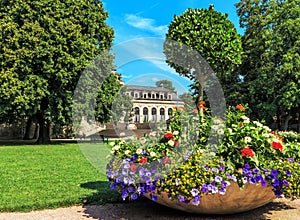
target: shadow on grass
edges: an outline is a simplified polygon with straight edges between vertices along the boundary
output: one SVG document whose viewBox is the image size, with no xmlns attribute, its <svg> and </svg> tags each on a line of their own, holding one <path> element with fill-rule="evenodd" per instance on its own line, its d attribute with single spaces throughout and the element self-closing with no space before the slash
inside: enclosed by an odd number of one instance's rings
<svg viewBox="0 0 300 220">
<path fill-rule="evenodd" d="M 32 145 L 44 145 L 42 144 L 37 144 L 36 141 L 38 140 L 34 139 L 30 140 L 15 139 L 0 139 L 0 146 L 9 146 Z M 71 144 L 78 143 L 78 140 L 70 139 L 51 139 L 51 143 L 49 144 L 44 144 L 47 145 L 54 145 Z"/>
<path fill-rule="evenodd" d="M 121 200 L 121 198 L 119 194 L 114 190 L 110 189 L 110 185 L 108 181 L 95 181 L 97 182 L 92 182 L 82 183 L 80 186 L 80 187 L 88 189 L 97 190 L 96 192 L 91 195 L 88 196 L 83 198 L 82 199 L 84 205 L 102 205 L 107 203 L 111 203 L 120 202 Z"/>
<path fill-rule="evenodd" d="M 247 212 L 229 215 L 204 215 L 188 213 L 172 209 L 156 203 L 145 198 L 141 198 L 136 201 L 122 201 L 119 194 L 115 191 L 110 189 L 108 182 L 96 181 L 98 182 L 90 182 L 81 184 L 81 187 L 97 190 L 94 194 L 86 198 L 85 199 L 84 211 L 85 215 L 94 219 L 131 219 L 135 220 L 146 219 L 156 219 L 160 220 L 173 219 L 177 220 L 181 219 L 198 220 L 213 220 L 231 219 L 238 220 L 243 219 L 247 220 L 270 219 L 281 219 L 285 214 L 290 215 L 285 212 L 292 212 L 296 217 L 298 212 L 294 212 L 296 208 L 281 202 L 275 201 L 256 209 Z M 277 216 L 280 211 L 284 211 L 279 217 Z"/>
</svg>

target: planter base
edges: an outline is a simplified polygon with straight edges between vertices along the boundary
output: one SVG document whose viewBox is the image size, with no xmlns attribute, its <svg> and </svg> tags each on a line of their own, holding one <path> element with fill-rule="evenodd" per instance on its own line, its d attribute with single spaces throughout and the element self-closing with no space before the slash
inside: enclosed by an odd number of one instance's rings
<svg viewBox="0 0 300 220">
<path fill-rule="evenodd" d="M 244 189 L 240 189 L 237 183 L 231 182 L 230 186 L 226 187 L 226 191 L 225 195 L 218 194 L 209 194 L 202 196 L 200 200 L 200 205 L 196 206 L 191 203 L 188 204 L 169 199 L 167 193 L 163 192 L 157 195 L 158 196 L 157 203 L 176 209 L 181 210 L 186 212 L 204 214 L 230 214 L 242 212 L 251 210 L 257 208 L 266 204 L 270 202 L 276 198 L 273 191 L 271 186 L 264 186 L 247 183 L 245 184 Z M 146 194 L 145 196 L 150 199 L 150 195 Z"/>
</svg>

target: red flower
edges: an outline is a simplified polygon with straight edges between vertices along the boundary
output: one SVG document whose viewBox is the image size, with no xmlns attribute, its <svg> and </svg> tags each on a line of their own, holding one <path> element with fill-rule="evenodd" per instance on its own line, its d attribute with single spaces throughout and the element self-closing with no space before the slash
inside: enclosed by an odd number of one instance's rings
<svg viewBox="0 0 300 220">
<path fill-rule="evenodd" d="M 170 162 L 172 160 L 168 157 L 167 157 L 165 158 L 164 158 L 163 162 L 166 163 Z"/>
<path fill-rule="evenodd" d="M 268 133 L 275 135 L 273 136 L 276 136 L 276 133 L 273 131 L 271 132 Z"/>
<path fill-rule="evenodd" d="M 241 104 L 239 104 L 235 107 L 241 111 L 245 111 L 245 107 Z"/>
<path fill-rule="evenodd" d="M 254 155 L 254 153 L 252 149 L 248 148 L 244 148 L 241 152 L 241 156 L 249 156 L 253 157 Z"/>
<path fill-rule="evenodd" d="M 133 173 L 137 168 L 138 167 L 134 164 L 133 163 L 130 167 L 130 169 Z"/>
<path fill-rule="evenodd" d="M 206 110 L 207 108 L 204 106 L 205 102 L 204 101 L 200 101 L 198 107 L 200 109 Z"/>
<path fill-rule="evenodd" d="M 164 136 L 164 138 L 169 139 L 173 138 L 175 136 L 171 133 L 166 133 Z"/>
<path fill-rule="evenodd" d="M 139 160 L 140 165 L 141 164 L 143 164 L 147 162 L 147 158 L 143 157 Z"/>
<path fill-rule="evenodd" d="M 136 137 L 138 139 L 142 138 L 141 137 L 141 135 L 137 134 Z"/>
<path fill-rule="evenodd" d="M 277 142 L 273 142 L 272 145 L 273 148 L 281 151 L 282 153 L 283 147 L 281 144 L 282 143 Z"/>
<path fill-rule="evenodd" d="M 243 126 L 243 123 L 240 123 L 239 125 L 240 127 Z"/>
<path fill-rule="evenodd" d="M 175 147 L 179 146 L 179 142 L 175 141 L 174 143 L 174 147 Z"/>
</svg>

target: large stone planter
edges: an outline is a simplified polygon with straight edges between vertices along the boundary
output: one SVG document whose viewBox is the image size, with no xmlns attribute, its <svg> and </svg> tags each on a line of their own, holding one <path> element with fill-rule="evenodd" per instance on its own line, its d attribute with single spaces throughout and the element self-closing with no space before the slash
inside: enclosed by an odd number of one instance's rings
<svg viewBox="0 0 300 220">
<path fill-rule="evenodd" d="M 200 205 L 196 206 L 191 203 L 188 204 L 169 199 L 167 193 L 162 193 L 157 195 L 158 197 L 157 203 L 176 209 L 192 213 L 211 214 L 230 214 L 242 212 L 246 211 L 251 210 L 264 205 L 270 202 L 277 197 L 273 193 L 271 185 L 264 187 L 260 185 L 246 183 L 244 189 L 240 189 L 237 183 L 231 182 L 230 186 L 226 187 L 226 194 L 222 195 L 218 193 L 216 194 L 209 194 L 202 196 L 200 200 Z M 147 193 L 146 197 L 150 199 L 150 195 Z"/>
</svg>

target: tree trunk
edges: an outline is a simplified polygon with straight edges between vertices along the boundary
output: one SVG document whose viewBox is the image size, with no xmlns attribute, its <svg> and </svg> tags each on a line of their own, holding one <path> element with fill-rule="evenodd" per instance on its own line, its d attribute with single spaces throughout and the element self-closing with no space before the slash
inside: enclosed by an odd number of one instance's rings
<svg viewBox="0 0 300 220">
<path fill-rule="evenodd" d="M 287 131 L 288 129 L 288 127 L 290 119 L 292 119 L 292 116 L 290 114 L 290 113 L 286 116 L 284 126 L 284 131 Z"/>
<path fill-rule="evenodd" d="M 37 115 L 37 119 L 39 127 L 39 134 L 38 138 L 36 142 L 38 144 L 47 144 L 51 143 L 50 138 L 50 123 L 49 121 L 45 119 L 45 117 L 43 113 L 38 113 Z"/>
<path fill-rule="evenodd" d="M 33 119 L 32 121 L 32 116 L 30 116 L 27 121 L 26 124 L 25 133 L 23 139 L 24 140 L 31 140 L 30 135 L 30 130 L 32 123 Z"/>
<path fill-rule="evenodd" d="M 39 134 L 39 125 L 36 121 L 35 125 L 35 129 L 33 139 L 37 139 Z"/>
</svg>

